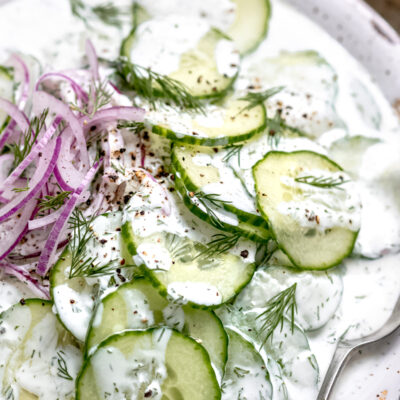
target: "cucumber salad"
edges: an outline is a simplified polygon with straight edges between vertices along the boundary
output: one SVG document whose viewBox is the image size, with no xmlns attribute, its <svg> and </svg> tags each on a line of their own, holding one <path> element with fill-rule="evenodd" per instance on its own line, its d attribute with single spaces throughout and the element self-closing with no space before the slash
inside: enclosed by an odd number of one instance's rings
<svg viewBox="0 0 400 400">
<path fill-rule="evenodd" d="M 400 246 L 400 140 L 397 116 L 364 69 L 332 38 L 282 0 L 121 0 L 110 2 L 95 0 L 17 0 L 0 5 L 0 216 L 0 400 L 142 399 L 177 400 L 314 400 L 339 340 L 363 337 L 383 326 L 400 294 L 399 256 Z"/>
</svg>

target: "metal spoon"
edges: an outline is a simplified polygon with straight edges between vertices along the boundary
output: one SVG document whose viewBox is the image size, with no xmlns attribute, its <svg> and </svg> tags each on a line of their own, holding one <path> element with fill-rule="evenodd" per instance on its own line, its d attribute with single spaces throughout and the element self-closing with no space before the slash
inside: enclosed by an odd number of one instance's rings
<svg viewBox="0 0 400 400">
<path fill-rule="evenodd" d="M 362 347 L 381 340 L 389 336 L 400 327 L 400 296 L 391 315 L 391 316 L 383 327 L 374 333 L 363 338 L 352 340 L 344 340 L 339 342 L 325 377 L 318 395 L 317 400 L 329 400 L 334 385 L 340 373 L 353 354 Z"/>
</svg>

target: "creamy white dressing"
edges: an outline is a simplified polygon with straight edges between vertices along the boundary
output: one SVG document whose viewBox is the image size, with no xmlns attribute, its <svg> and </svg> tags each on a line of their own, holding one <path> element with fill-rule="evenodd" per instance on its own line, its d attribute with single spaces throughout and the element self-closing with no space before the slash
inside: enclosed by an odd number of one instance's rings
<svg viewBox="0 0 400 400">
<path fill-rule="evenodd" d="M 341 171 L 337 172 L 329 172 L 325 170 L 311 169 L 313 170 L 302 170 L 300 174 L 295 178 L 287 176 L 282 176 L 281 181 L 282 185 L 294 190 L 299 190 L 301 194 L 299 198 L 304 198 L 304 200 L 297 200 L 280 202 L 277 206 L 277 211 L 284 215 L 290 216 L 294 220 L 302 227 L 312 227 L 322 232 L 333 227 L 341 227 L 357 232 L 360 228 L 361 206 L 359 194 L 356 185 L 350 181 L 350 177 Z M 339 187 L 325 188 L 321 188 L 294 180 L 307 176 L 320 177 L 323 179 L 330 179 L 344 182 Z"/>
<path fill-rule="evenodd" d="M 150 392 L 153 399 L 160 400 L 163 395 L 161 389 L 161 385 L 167 375 L 167 369 L 165 363 L 165 355 L 169 340 L 171 335 L 171 331 L 164 329 L 158 329 L 153 332 L 151 342 L 140 340 L 140 345 L 131 352 L 127 350 L 123 352 L 118 348 L 111 346 L 102 347 L 95 354 L 92 359 L 92 366 L 94 373 L 99 397 L 119 400 L 135 398 L 140 393 Z"/>
<path fill-rule="evenodd" d="M 213 285 L 209 284 L 205 282 L 180 282 L 179 281 L 168 284 L 167 290 L 168 294 L 174 303 L 175 302 L 185 304 L 188 302 L 192 302 L 196 304 L 201 304 L 207 306 L 211 306 L 221 304 L 222 300 L 222 295 L 219 291 L 218 288 Z"/>
<path fill-rule="evenodd" d="M 306 131 L 320 134 L 319 145 L 305 139 L 295 139 L 286 146 L 286 139 L 281 139 L 279 150 L 309 149 L 324 153 L 334 138 L 341 137 L 347 130 L 349 135 L 369 135 L 374 128 L 381 128 L 374 135 L 383 138 L 383 144 L 372 146 L 363 157 L 359 187 L 363 204 L 360 233 L 354 251 L 370 257 L 379 257 L 386 253 L 393 253 L 374 260 L 349 258 L 343 262 L 343 297 L 338 310 L 323 328 L 306 334 L 320 367 L 320 376 L 323 377 L 339 337 L 347 331 L 346 337 L 351 338 L 363 336 L 379 328 L 389 316 L 400 290 L 397 265 L 399 261 L 398 251 L 400 247 L 400 213 L 396 184 L 398 180 L 398 147 L 392 145 L 388 134 L 398 127 L 398 122 L 382 94 L 361 66 L 337 43 L 312 22 L 281 1 L 273 1 L 274 11 L 269 30 L 268 40 L 264 41 L 256 52 L 242 61 L 242 74 L 244 83 L 249 70 L 268 56 L 278 55 L 282 50 L 294 51 L 315 49 L 332 65 L 337 74 L 338 93 L 335 110 L 331 105 L 333 90 L 319 83 L 330 77 L 328 69 L 320 70 L 316 82 L 311 88 L 315 95 L 308 100 L 306 92 L 309 72 L 296 70 L 290 83 L 296 93 L 291 95 L 289 89 L 275 96 L 268 106 L 272 114 L 280 105 L 273 101 L 280 99 L 285 105 L 294 106 L 293 111 L 286 115 L 288 122 Z M 100 36 L 98 27 L 87 32 L 84 23 L 71 15 L 68 2 L 57 2 L 38 0 L 22 0 L 3 4 L 0 16 L 0 35 L 7 38 L 6 47 L 0 47 L 0 59 L 5 60 L 10 52 L 16 49 L 36 56 L 46 64 L 58 68 L 76 67 L 82 64 L 85 37 L 91 36 L 100 55 L 113 59 L 118 53 L 120 41 L 126 34 L 123 29 L 102 26 Z M 164 190 L 155 186 L 146 193 L 146 184 L 140 186 L 140 193 L 133 197 L 129 211 L 124 217 L 130 217 L 140 210 L 146 210 L 144 216 L 136 217 L 134 226 L 143 237 L 156 232 L 159 224 L 167 224 L 172 232 L 188 235 L 204 243 L 209 235 L 199 227 L 184 223 L 171 196 L 166 196 Z M 190 8 L 197 17 L 206 9 L 208 19 L 223 30 L 232 24 L 234 4 L 229 1 L 217 2 L 217 6 L 209 6 L 210 0 L 190 2 L 174 0 L 178 9 Z M 315 397 L 315 388 L 307 389 L 306 382 L 315 378 L 307 364 L 310 354 L 307 350 L 304 354 L 300 354 L 295 364 L 287 362 L 297 380 L 295 384 L 285 376 L 290 399 L 307 399 Z M 29 291 L 13 281 L 2 277 L 0 283 L 0 312 L 22 297 L 29 297 Z M 118 387 L 132 385 L 125 375 L 128 363 L 122 354 L 114 353 L 115 359 L 123 368 L 102 374 L 104 388 L 112 388 L 114 380 Z M 217 305 L 215 295 L 208 295 L 210 287 L 195 287 L 191 281 L 170 289 Z M 58 382 L 54 385 L 44 381 L 37 385 L 34 379 L 30 390 L 53 390 L 53 386 L 61 387 Z M 257 146 L 242 161 L 260 158 L 266 150 Z M 247 188 L 250 193 L 254 192 L 250 164 L 244 175 Z M 168 14 L 168 3 L 162 1 L 146 3 L 149 10 L 163 7 Z M 205 126 L 219 126 L 221 119 L 217 116 L 201 123 Z M 62 287 L 62 298 L 68 299 L 77 295 Z M 279 383 L 274 388 L 274 398 L 278 399 L 283 390 Z M 31 19 L 46 21 L 32 30 Z M 28 385 L 28 376 L 20 372 L 20 383 Z M 154 383 L 147 374 L 143 378 L 151 388 Z M 316 117 L 311 119 L 302 115 L 316 112 Z M 289 30 L 287 26 L 296 26 L 296 36 Z M 73 364 L 74 355 L 68 353 L 67 359 Z M 270 85 L 282 84 L 277 80 L 270 79 Z M 223 49 L 216 53 L 216 59 L 223 56 Z M 165 376 L 164 366 L 160 366 L 160 376 Z M 168 206 L 171 210 L 169 215 L 162 211 Z M 160 207 L 159 212 L 148 212 L 156 207 Z M 314 282 L 309 281 L 305 287 L 313 287 Z M 276 365 L 271 358 L 268 368 Z M 18 337 L 13 333 L 9 340 L 14 340 Z M 275 371 L 274 377 L 279 381 L 279 373 Z M 159 68 L 172 68 L 172 63 Z M 103 257 L 108 250 L 104 249 L 100 251 Z M 343 128 L 329 130 L 337 125 Z M 308 272 L 301 279 L 307 280 Z M 238 245 L 239 252 L 243 245 Z"/>
</svg>

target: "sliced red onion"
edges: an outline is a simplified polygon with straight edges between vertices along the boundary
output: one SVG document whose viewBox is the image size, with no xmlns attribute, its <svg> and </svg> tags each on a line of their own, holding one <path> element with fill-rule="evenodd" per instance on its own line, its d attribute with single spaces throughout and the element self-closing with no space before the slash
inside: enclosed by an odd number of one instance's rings
<svg viewBox="0 0 400 400">
<path fill-rule="evenodd" d="M 76 95 L 77 99 L 81 101 L 82 102 L 87 103 L 89 99 L 87 94 L 81 86 L 73 79 L 67 75 L 62 73 L 50 72 L 41 76 L 37 82 L 35 86 L 35 90 L 38 91 L 39 89 L 40 84 L 44 81 L 51 78 L 62 79 L 68 81 L 70 84 L 72 89 Z"/>
<path fill-rule="evenodd" d="M 29 129 L 29 120 L 23 111 L 20 110 L 17 106 L 5 99 L 0 98 L 0 109 L 3 109 L 11 118 L 10 122 L 3 132 L 0 138 L 0 150 L 2 149 L 9 138 L 13 132 L 17 124 L 20 129 L 23 133 Z"/>
<path fill-rule="evenodd" d="M 26 157 L 4 181 L 0 182 L 0 195 L 6 190 L 11 190 L 14 183 L 21 175 L 24 171 L 38 156 L 40 152 L 43 152 L 49 141 L 55 132 L 62 119 L 60 117 L 56 117 L 53 123 L 46 131 L 42 137 L 32 148 L 30 152 Z"/>
<path fill-rule="evenodd" d="M 93 78 L 95 81 L 99 81 L 99 77 L 98 58 L 94 47 L 92 43 L 88 38 L 86 41 L 86 53 L 89 63 Z"/>
<path fill-rule="evenodd" d="M 20 109 L 24 109 L 28 99 L 29 94 L 30 78 L 29 70 L 26 64 L 22 59 L 22 58 L 15 54 L 13 54 L 8 61 L 6 65 L 11 65 L 16 73 L 15 75 L 19 76 L 18 80 L 22 81 L 20 85 L 21 89 L 21 94 L 17 104 Z"/>
<path fill-rule="evenodd" d="M 122 93 L 119 89 L 112 81 L 108 81 L 108 83 L 114 90 L 116 92 L 119 94 L 123 94 Z"/>
<path fill-rule="evenodd" d="M 76 139 L 79 149 L 84 169 L 87 170 L 89 166 L 89 158 L 87 150 L 86 143 L 82 127 L 77 118 L 68 106 L 48 93 L 41 91 L 36 91 L 33 95 L 33 99 L 34 113 L 37 114 L 47 108 L 53 113 L 63 118 L 68 123 L 70 128 Z"/>
<path fill-rule="evenodd" d="M 116 107 L 111 107 L 97 111 L 91 119 L 85 116 L 79 118 L 81 123 L 85 128 L 87 130 L 99 123 L 110 122 L 121 120 L 139 122 L 143 122 L 145 113 L 145 110 L 141 108 L 125 106 L 114 106 Z"/>
<path fill-rule="evenodd" d="M 44 149 L 42 157 L 40 157 L 37 168 L 33 176 L 29 182 L 29 190 L 20 193 L 0 209 L 0 222 L 4 221 L 23 207 L 32 199 L 36 197 L 42 187 L 48 180 L 55 167 L 57 159 L 59 155 L 61 147 L 61 139 L 58 137 L 55 141 L 51 141 L 48 146 Z"/>
<path fill-rule="evenodd" d="M 43 217 L 31 220 L 29 220 L 28 225 L 28 230 L 30 231 L 32 230 L 41 228 L 51 224 L 57 221 L 57 220 L 60 216 L 63 208 L 61 208 Z"/>
<path fill-rule="evenodd" d="M 45 276 L 50 268 L 56 252 L 59 239 L 67 228 L 67 223 L 82 194 L 94 177 L 103 159 L 101 159 L 93 165 L 88 171 L 80 185 L 72 195 L 65 205 L 59 219 L 57 221 L 53 226 L 48 238 L 44 246 L 44 249 L 40 256 L 37 268 L 37 273 L 42 276 Z"/>
<path fill-rule="evenodd" d="M 43 285 L 40 281 L 32 276 L 26 269 L 21 266 L 16 265 L 4 262 L 0 262 L 0 269 L 3 269 L 7 274 L 15 276 L 18 279 L 26 284 L 35 294 L 41 298 L 48 299 L 50 298 L 49 289 Z"/>
<path fill-rule="evenodd" d="M 1 225 L 1 230 L 3 234 L 0 233 L 1 238 L 0 243 L 0 260 L 5 258 L 15 247 L 26 233 L 28 228 L 27 226 L 29 218 L 33 218 L 35 213 L 36 199 L 32 199 L 26 203 L 21 213 L 6 221 Z"/>
</svg>

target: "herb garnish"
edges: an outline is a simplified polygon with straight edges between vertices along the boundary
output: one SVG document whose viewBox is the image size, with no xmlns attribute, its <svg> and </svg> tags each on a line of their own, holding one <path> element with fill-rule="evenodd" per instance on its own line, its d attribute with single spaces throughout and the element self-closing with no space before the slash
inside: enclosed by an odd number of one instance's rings
<svg viewBox="0 0 400 400">
<path fill-rule="evenodd" d="M 106 80 L 102 82 L 95 82 L 90 86 L 89 93 L 89 101 L 81 107 L 75 104 L 70 104 L 71 109 L 80 113 L 90 118 L 92 118 L 97 111 L 106 105 L 110 103 L 112 97 L 112 93 L 107 90 L 108 81 Z"/>
<path fill-rule="evenodd" d="M 266 343 L 269 338 L 272 337 L 274 331 L 280 324 L 282 329 L 286 314 L 289 313 L 290 318 L 291 330 L 292 334 L 294 332 L 295 314 L 297 311 L 297 305 L 295 296 L 297 283 L 294 283 L 293 285 L 274 296 L 267 303 L 265 311 L 256 317 L 256 319 L 262 319 L 262 325 L 259 332 L 259 336 L 263 335 L 264 337 L 262 342 L 262 346 Z"/>
<path fill-rule="evenodd" d="M 45 198 L 39 199 L 39 210 L 42 212 L 50 210 L 54 210 L 55 211 L 61 208 L 63 205 L 65 201 L 72 192 L 70 191 L 62 191 L 60 187 L 59 186 L 60 192 L 54 195 L 47 195 L 43 197 Z"/>
<path fill-rule="evenodd" d="M 32 148 L 36 142 L 40 131 L 44 128 L 46 120 L 49 110 L 45 109 L 39 116 L 36 116 L 30 121 L 28 130 L 22 135 L 17 143 L 12 143 L 7 145 L 8 149 L 12 152 L 14 156 L 13 169 L 21 163 L 26 157 L 30 152 Z"/>
<path fill-rule="evenodd" d="M 340 187 L 339 186 L 348 182 L 350 181 L 348 180 L 344 180 L 344 179 L 341 175 L 337 178 L 329 177 L 325 177 L 321 176 L 317 177 L 310 175 L 306 175 L 308 176 L 304 176 L 296 178 L 295 177 L 295 182 L 307 184 L 315 187 L 322 188 L 336 188 L 340 190 L 344 189 Z"/>
<path fill-rule="evenodd" d="M 163 100 L 176 106 L 183 109 L 188 109 L 205 114 L 205 106 L 199 99 L 193 96 L 182 82 L 153 71 L 149 68 L 146 68 L 133 63 L 126 59 L 122 58 L 111 64 L 115 67 L 117 73 L 131 89 L 135 90 L 136 93 L 146 99 L 154 109 L 157 107 L 156 100 Z"/>
<path fill-rule="evenodd" d="M 203 258 L 211 258 L 219 255 L 228 251 L 236 245 L 241 237 L 241 233 L 237 232 L 231 235 L 223 233 L 212 235 L 213 240 L 209 242 L 203 250 L 197 254 L 196 258 L 200 257 Z"/>
<path fill-rule="evenodd" d="M 204 210 L 208 214 L 210 221 L 212 225 L 218 228 L 222 228 L 223 224 L 217 216 L 212 208 L 223 209 L 225 205 L 226 205 L 232 202 L 224 200 L 219 198 L 220 194 L 207 194 L 201 191 L 199 191 L 194 193 L 189 191 L 189 197 L 194 199 L 198 201 L 199 205 L 204 206 Z"/>
<path fill-rule="evenodd" d="M 65 353 L 61 350 L 57 352 L 58 359 L 57 357 L 58 369 L 57 377 L 58 376 L 67 380 L 73 380 L 73 378 L 70 374 L 67 367 L 67 364 L 64 357 Z"/>
<path fill-rule="evenodd" d="M 225 156 L 222 159 L 223 162 L 228 162 L 232 157 L 237 156 L 238 164 L 239 168 L 240 166 L 241 152 L 243 145 L 233 145 L 231 146 L 226 148 L 227 152 Z"/>
<path fill-rule="evenodd" d="M 267 99 L 278 93 L 284 89 L 284 86 L 281 86 L 277 87 L 273 87 L 262 92 L 251 92 L 247 93 L 247 95 L 238 99 L 249 102 L 249 104 L 245 107 L 239 111 L 239 114 L 243 112 L 251 109 L 263 104 Z"/>
</svg>

